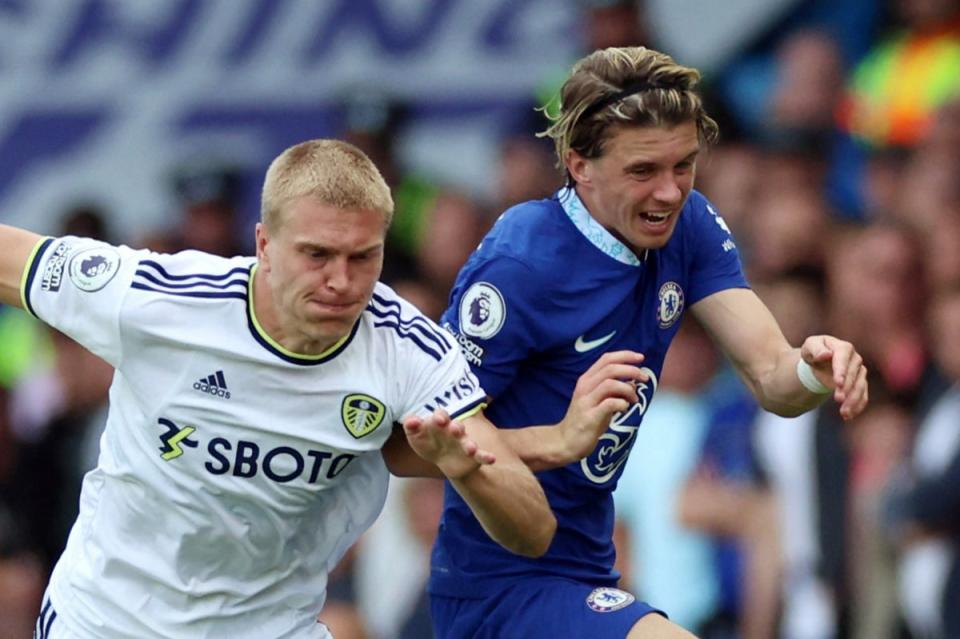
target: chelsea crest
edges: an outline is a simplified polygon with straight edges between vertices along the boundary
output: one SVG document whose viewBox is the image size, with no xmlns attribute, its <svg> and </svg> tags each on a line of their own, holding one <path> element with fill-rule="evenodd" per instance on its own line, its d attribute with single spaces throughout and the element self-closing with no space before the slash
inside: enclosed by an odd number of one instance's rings
<svg viewBox="0 0 960 639">
<path fill-rule="evenodd" d="M 684 295 L 682 289 L 676 282 L 668 281 L 662 285 L 659 291 L 659 298 L 657 312 L 657 316 L 658 324 L 661 329 L 668 329 L 678 320 L 682 313 L 684 304 Z"/>
</svg>

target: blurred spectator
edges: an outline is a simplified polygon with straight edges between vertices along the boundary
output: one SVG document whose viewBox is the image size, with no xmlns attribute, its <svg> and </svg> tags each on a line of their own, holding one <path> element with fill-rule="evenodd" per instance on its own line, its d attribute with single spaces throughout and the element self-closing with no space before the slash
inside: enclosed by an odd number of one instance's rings
<svg viewBox="0 0 960 639">
<path fill-rule="evenodd" d="M 238 168 L 217 162 L 204 161 L 186 164 L 176 169 L 171 177 L 171 184 L 180 207 L 173 227 L 170 231 L 153 234 L 141 240 L 141 244 L 157 252 L 170 253 L 188 249 L 195 249 L 227 257 L 245 254 L 247 250 L 241 236 L 243 231 L 238 208 L 238 200 L 243 176 Z"/>
<path fill-rule="evenodd" d="M 757 144 L 744 140 L 733 142 L 723 141 L 708 151 L 703 161 L 699 163 L 696 185 L 711 200 L 730 228 L 737 242 L 739 251 L 746 264 L 749 258 L 752 248 L 750 241 L 750 228 L 757 201 L 764 181 L 761 168 L 764 164 L 763 153 Z"/>
<path fill-rule="evenodd" d="M 585 14 L 582 24 L 584 29 L 586 50 L 591 50 L 610 47 L 635 46 L 649 43 L 648 25 L 644 11 L 645 0 L 580 0 L 584 6 Z"/>
<path fill-rule="evenodd" d="M 97 205 L 89 203 L 81 203 L 69 208 L 61 217 L 60 224 L 64 235 L 71 235 L 96 239 L 110 243 L 114 241 L 108 224 L 106 211 Z"/>
<path fill-rule="evenodd" d="M 944 149 L 940 147 L 919 148 L 909 155 L 903 166 L 902 174 L 899 178 L 898 196 L 889 217 L 898 223 L 912 229 L 920 235 L 935 234 L 941 218 L 946 214 L 960 214 L 960 182 L 956 179 L 960 171 L 960 149 Z"/>
<path fill-rule="evenodd" d="M 920 424 L 906 471 L 893 486 L 887 505 L 887 524 L 895 540 L 903 549 L 899 567 L 900 603 L 910 629 L 917 638 L 960 638 L 960 543 L 960 397 L 960 288 L 942 291 L 934 300 L 930 308 L 930 330 L 933 355 L 953 385 L 935 403 Z"/>
<path fill-rule="evenodd" d="M 816 424 L 819 410 L 790 419 L 764 412 L 758 413 L 754 425 L 754 441 L 758 459 L 777 504 L 783 577 L 779 636 L 791 639 L 830 639 L 837 636 L 837 612 L 832 587 L 818 571 L 823 556 L 818 531 L 818 522 Z M 767 305 L 791 344 L 801 343 L 805 336 L 823 332 L 825 323 L 823 281 L 822 273 L 814 270 L 789 272 L 756 288 L 756 292 Z"/>
<path fill-rule="evenodd" d="M 845 433 L 850 450 L 850 478 L 847 526 L 849 537 L 847 547 L 849 555 L 850 635 L 853 639 L 895 639 L 899 624 L 896 593 L 896 579 L 893 549 L 887 542 L 881 527 L 881 498 L 894 470 L 904 459 L 913 427 L 910 414 L 901 404 L 883 398 L 876 393 L 867 411 L 845 426 Z"/>
<path fill-rule="evenodd" d="M 476 247 L 490 226 L 489 214 L 472 198 L 463 193 L 448 189 L 439 192 L 431 207 L 426 211 L 426 224 L 416 252 L 418 272 L 444 300 L 451 288 L 459 270 Z"/>
<path fill-rule="evenodd" d="M 943 103 L 960 95 L 960 4 L 955 0 L 893 0 L 900 21 L 897 30 L 878 41 L 853 71 L 840 116 L 841 123 L 852 136 L 874 146 L 914 146 L 930 127 L 934 110 Z"/>
<path fill-rule="evenodd" d="M 752 282 L 761 282 L 795 270 L 821 268 L 824 257 L 824 237 L 829 235 L 830 215 L 819 193 L 811 189 L 794 188 L 787 190 L 764 190 L 751 216 L 750 235 L 750 260 L 746 268 Z"/>
<path fill-rule="evenodd" d="M 433 635 L 429 614 L 426 588 L 430 565 L 430 553 L 442 510 L 444 485 L 441 480 L 425 478 L 391 478 L 386 504 L 376 523 L 361 539 L 357 558 L 357 590 L 358 602 L 368 622 L 372 637 L 379 639 L 431 639 Z"/>
<path fill-rule="evenodd" d="M 524 126 L 504 137 L 500 144 L 500 152 L 499 161 L 496 167 L 497 177 L 493 206 L 493 210 L 504 211 L 514 205 L 525 201 L 549 197 L 562 185 L 561 175 L 554 165 L 556 158 L 553 148 L 546 140 L 536 137 L 536 133 L 546 128 L 546 121 L 539 112 L 532 111 L 533 114 L 523 119 L 530 126 Z"/>
<path fill-rule="evenodd" d="M 356 602 L 355 582 L 356 556 L 359 546 L 355 544 L 345 555 L 334 570 L 329 575 L 327 587 L 327 598 L 317 619 L 327 626 L 332 635 L 338 639 L 370 639 L 364 618 Z"/>
<path fill-rule="evenodd" d="M 960 287 L 960 208 L 953 211 L 948 211 L 941 215 L 926 236 L 926 240 L 924 244 L 924 268 L 930 292 L 935 295 L 941 292 Z"/>
<path fill-rule="evenodd" d="M 769 106 L 769 114 L 766 120 L 768 127 L 805 132 L 819 137 L 826 143 L 834 130 L 834 120 L 838 97 L 842 90 L 845 74 L 844 64 L 838 43 L 828 31 L 812 28 L 804 28 L 787 35 L 776 49 L 777 71 Z"/>
<path fill-rule="evenodd" d="M 99 438 L 106 421 L 106 404 L 114 369 L 62 333 L 51 330 L 54 367 L 29 373 L 14 386 L 11 401 L 11 423 L 19 448 L 19 462 L 17 466 L 19 513 L 44 561 L 50 568 L 63 551 L 69 531 L 77 515 L 82 476 L 96 465 Z"/>
<path fill-rule="evenodd" d="M 914 235 L 904 228 L 887 224 L 836 230 L 829 255 L 827 276 L 829 296 L 829 324 L 834 332 L 856 343 L 861 354 L 891 392 L 907 401 L 915 401 L 919 396 L 929 364 L 922 328 L 924 291 L 921 267 L 921 248 Z"/>
<path fill-rule="evenodd" d="M 535 96 L 538 104 L 544 105 L 548 113 L 554 114 L 558 112 L 560 88 L 575 59 L 588 52 L 609 47 L 647 45 L 652 45 L 645 8 L 646 0 L 577 0 L 582 13 L 576 24 L 578 31 L 576 35 L 582 43 L 582 49 L 571 59 L 553 71 L 538 89 Z"/>
<path fill-rule="evenodd" d="M 423 213 L 423 228 L 405 277 L 398 278 L 396 273 L 383 276 L 386 281 L 429 317 L 438 320 L 446 305 L 446 299 L 458 272 L 490 226 L 489 214 L 477 201 L 461 191 L 447 188 L 438 191 L 431 203 Z"/>
<path fill-rule="evenodd" d="M 416 251 L 427 226 L 426 212 L 432 206 L 438 190 L 427 177 L 406 170 L 399 161 L 397 148 L 411 117 L 409 105 L 372 87 L 358 86 L 344 91 L 340 98 L 344 126 L 340 138 L 355 145 L 367 154 L 380 170 L 392 192 L 395 208 L 384 264 L 384 280 L 415 278 Z"/>
<path fill-rule="evenodd" d="M 20 309 L 0 305 L 0 347 L 4 353 L 0 360 L 0 387 L 10 387 L 31 369 L 47 367 L 52 358 L 52 349 L 49 343 L 49 335 L 36 320 Z"/>
<path fill-rule="evenodd" d="M 628 582 L 623 585 L 641 599 L 670 612 L 671 619 L 686 628 L 700 629 L 716 614 L 719 607 L 719 580 L 713 560 L 713 545 L 708 536 L 682 523 L 676 506 L 684 484 L 697 463 L 710 420 L 710 407 L 703 389 L 717 371 L 719 356 L 711 340 L 692 318 L 686 318 L 668 351 L 655 395 L 635 436 L 636 450 L 657 450 L 658 454 L 639 460 L 628 460 L 614 494 L 617 513 L 625 531 L 630 555 L 619 560 L 627 565 Z M 618 555 L 624 552 L 621 544 Z"/>
<path fill-rule="evenodd" d="M 779 604 L 781 573 L 778 524 L 774 502 L 757 465 L 752 443 L 752 424 L 758 407 L 754 399 L 730 368 L 724 368 L 708 387 L 705 399 L 711 408 L 710 421 L 696 468 L 684 485 L 677 506 L 682 524 L 711 535 L 714 539 L 714 561 L 721 583 L 720 598 L 715 614 L 701 630 L 702 639 L 722 639 L 733 637 L 761 639 L 773 636 Z"/>
</svg>

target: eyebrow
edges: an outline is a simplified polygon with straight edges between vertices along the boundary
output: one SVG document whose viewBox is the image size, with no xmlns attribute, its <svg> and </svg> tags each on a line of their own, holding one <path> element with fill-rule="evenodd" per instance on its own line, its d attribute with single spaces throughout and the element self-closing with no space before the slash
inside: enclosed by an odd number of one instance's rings
<svg viewBox="0 0 960 639">
<path fill-rule="evenodd" d="M 350 255 L 362 254 L 371 252 L 382 249 L 385 243 L 382 241 L 354 250 L 348 251 L 344 251 L 338 248 L 327 245 L 314 243 L 308 240 L 294 241 L 294 249 L 300 250 L 318 251 L 332 253 L 346 253 Z"/>
<path fill-rule="evenodd" d="M 649 160 L 642 159 L 629 163 L 624 169 L 629 170 L 635 167 L 652 165 L 656 165 L 659 163 L 654 160 Z M 700 153 L 701 149 L 697 148 L 682 158 L 677 163 L 694 160 Z"/>
</svg>

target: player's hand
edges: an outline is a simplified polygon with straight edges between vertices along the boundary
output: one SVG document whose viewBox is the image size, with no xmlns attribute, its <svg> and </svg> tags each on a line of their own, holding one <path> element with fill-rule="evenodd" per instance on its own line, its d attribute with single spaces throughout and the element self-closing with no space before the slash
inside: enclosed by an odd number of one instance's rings
<svg viewBox="0 0 960 639">
<path fill-rule="evenodd" d="M 480 448 L 476 442 L 466 436 L 464 424 L 458 421 L 451 420 L 447 412 L 439 408 L 426 417 L 410 416 L 403 420 L 402 425 L 409 444 L 413 451 L 422 458 L 438 467 L 445 476 L 451 479 L 461 479 L 481 466 L 494 463 L 495 459 L 493 454 Z"/>
<path fill-rule="evenodd" d="M 605 352 L 578 380 L 567 413 L 558 426 L 563 457 L 570 463 L 584 458 L 593 451 L 600 436 L 606 431 L 613 416 L 619 412 L 626 412 L 638 399 L 636 383 L 649 381 L 649 374 L 639 366 L 645 358 L 642 354 L 630 351 Z"/>
<path fill-rule="evenodd" d="M 801 346 L 801 356 L 811 367 L 818 380 L 826 386 L 833 389 L 833 399 L 838 403 L 841 417 L 845 420 L 849 420 L 862 413 L 868 402 L 867 369 L 864 365 L 862 356 L 857 352 L 852 344 L 829 335 L 809 336 Z"/>
</svg>

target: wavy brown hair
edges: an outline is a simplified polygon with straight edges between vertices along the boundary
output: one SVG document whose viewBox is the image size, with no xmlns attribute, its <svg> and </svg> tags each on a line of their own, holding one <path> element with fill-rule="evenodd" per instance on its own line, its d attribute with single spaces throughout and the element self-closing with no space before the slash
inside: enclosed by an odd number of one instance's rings
<svg viewBox="0 0 960 639">
<path fill-rule="evenodd" d="M 553 138 L 559 168 L 565 171 L 565 157 L 568 150 L 573 149 L 586 158 L 596 158 L 603 154 L 605 143 L 619 126 L 646 127 L 669 127 L 692 121 L 696 123 L 701 144 L 713 144 L 720 134 L 717 124 L 705 111 L 701 97 L 695 88 L 701 77 L 696 69 L 679 65 L 669 55 L 643 47 L 612 47 L 595 51 L 577 62 L 561 89 L 559 114 L 551 118 L 551 125 L 538 136 Z M 636 86 L 644 87 L 619 99 L 614 99 L 618 93 Z M 567 183 L 573 184 L 572 176 L 566 171 Z"/>
</svg>

